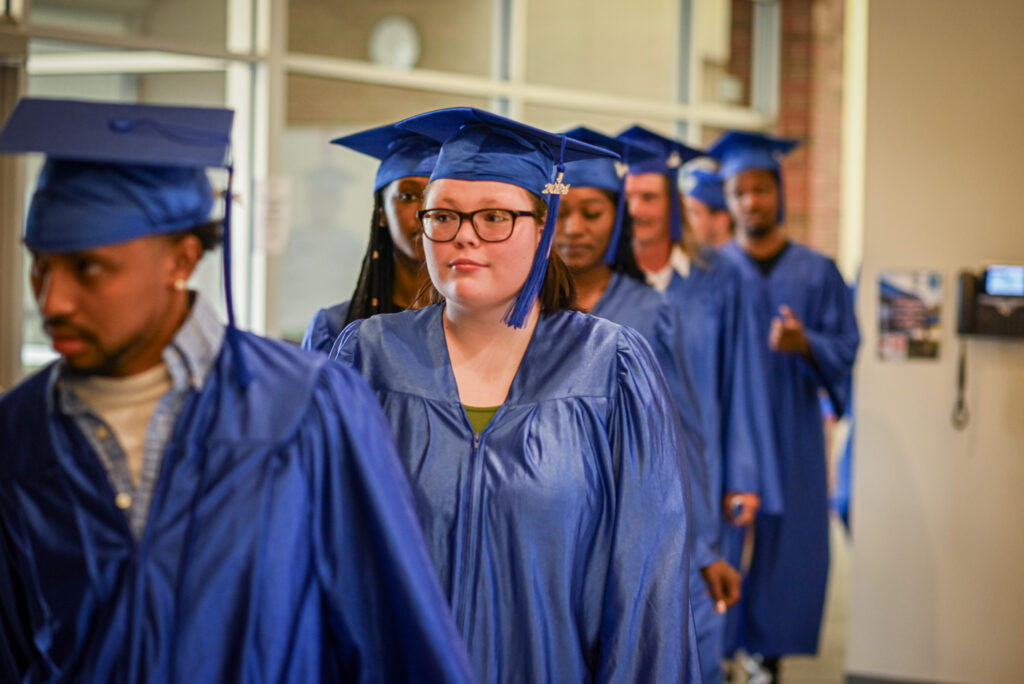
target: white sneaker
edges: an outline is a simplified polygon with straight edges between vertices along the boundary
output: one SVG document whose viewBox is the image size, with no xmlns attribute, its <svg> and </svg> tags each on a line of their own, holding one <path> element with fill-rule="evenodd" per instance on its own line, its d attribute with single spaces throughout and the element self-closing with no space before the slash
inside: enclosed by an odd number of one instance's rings
<svg viewBox="0 0 1024 684">
<path fill-rule="evenodd" d="M 747 675 L 747 684 L 772 684 L 773 680 L 772 674 L 762 667 L 762 657 L 756 654 L 752 655 L 742 650 L 738 650 L 736 654 L 736 660 Z"/>
</svg>

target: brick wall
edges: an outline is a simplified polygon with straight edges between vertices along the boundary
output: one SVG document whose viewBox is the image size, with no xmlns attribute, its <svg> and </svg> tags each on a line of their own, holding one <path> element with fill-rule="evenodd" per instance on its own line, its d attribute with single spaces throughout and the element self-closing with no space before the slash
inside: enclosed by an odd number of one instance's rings
<svg viewBox="0 0 1024 684">
<path fill-rule="evenodd" d="M 804 144 L 787 158 L 784 167 L 788 215 L 787 229 L 790 236 L 834 257 L 838 248 L 841 125 L 842 117 L 843 0 L 780 0 L 782 7 L 782 34 L 780 78 L 780 111 L 774 133 L 802 140 Z M 743 82 L 745 94 L 750 92 L 751 45 L 753 6 L 750 0 L 732 0 L 733 35 L 729 71 Z"/>
</svg>

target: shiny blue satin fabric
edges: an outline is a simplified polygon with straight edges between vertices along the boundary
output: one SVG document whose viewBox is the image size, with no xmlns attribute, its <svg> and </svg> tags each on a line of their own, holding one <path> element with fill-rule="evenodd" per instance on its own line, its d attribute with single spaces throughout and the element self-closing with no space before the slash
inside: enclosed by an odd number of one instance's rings
<svg viewBox="0 0 1024 684">
<path fill-rule="evenodd" d="M 730 544 L 737 530 L 724 522 L 722 504 L 725 491 L 758 493 L 765 511 L 776 512 L 782 508 L 781 493 L 776 467 L 770 410 L 766 388 L 766 342 L 760 333 L 754 308 L 742 291 L 739 270 L 712 250 L 702 250 L 691 263 L 688 275 L 674 273 L 665 294 L 680 319 L 681 338 L 676 344 L 691 371 L 701 414 L 705 448 L 702 454 L 707 480 L 705 517 L 695 522 L 714 554 L 701 568 L 722 557 L 738 568 L 737 546 Z M 692 600 L 706 681 L 719 681 L 722 675 L 719 664 L 723 657 L 725 619 L 713 610 L 713 602 L 704 585 L 703 592 L 693 591 Z"/>
<path fill-rule="evenodd" d="M 0 399 L 0 635 L 0 681 L 171 682 L 472 681 L 472 672 L 420 535 L 410 492 L 388 435 L 388 427 L 364 382 L 326 359 L 244 333 L 239 338 L 253 377 L 246 391 L 232 381 L 233 348 L 225 346 L 202 390 L 189 395 L 164 458 L 144 535 L 136 542 L 114 497 L 103 466 L 71 420 L 54 412 L 45 372 L 37 374 Z"/>
<path fill-rule="evenodd" d="M 704 424 L 711 518 L 706 524 L 715 532 L 715 551 L 735 568 L 740 568 L 743 530 L 725 522 L 723 514 L 723 497 L 726 492 L 750 492 L 761 496 L 762 512 L 775 513 L 782 509 L 782 495 L 778 476 L 767 385 L 767 342 L 761 333 L 753 300 L 743 292 L 740 271 L 712 249 L 702 249 L 691 262 L 688 275 L 674 273 L 665 294 L 678 309 L 683 325 L 685 354 L 693 373 Z M 693 602 L 706 683 L 722 681 L 726 618 L 698 599 Z"/>
<path fill-rule="evenodd" d="M 714 684 L 721 680 L 722 640 L 723 617 L 715 612 L 714 603 L 700 570 L 721 558 L 719 547 L 720 524 L 714 503 L 720 496 L 712 496 L 711 482 L 721 482 L 720 475 L 709 476 L 709 469 L 715 459 L 709 458 L 703 434 L 705 428 L 692 383 L 686 355 L 686 324 L 680 320 L 679 309 L 662 293 L 647 285 L 616 272 L 591 313 L 637 330 L 649 342 L 664 374 L 675 404 L 681 415 L 685 429 L 696 437 L 687 446 L 685 458 L 691 477 L 691 501 L 693 537 L 690 573 L 690 598 L 694 621 L 695 638 L 700 657 L 704 684 Z"/>
<path fill-rule="evenodd" d="M 757 523 L 752 564 L 745 592 L 738 645 L 767 656 L 817 653 L 829 563 L 829 523 L 826 458 L 819 389 L 825 390 L 841 415 L 859 342 L 858 328 L 849 291 L 833 261 L 801 245 L 792 242 L 767 278 L 733 241 L 722 248 L 722 254 L 740 267 L 747 288 L 759 296 L 761 334 L 767 339 L 772 318 L 784 304 L 802 321 L 814 359 L 813 364 L 796 354 L 770 353 L 769 376 L 780 478 L 785 506 L 780 515 L 762 516 Z"/>
<path fill-rule="evenodd" d="M 460 402 L 442 328 L 443 304 L 421 310 L 376 316 L 351 324 L 339 338 L 331 355 L 359 370 L 376 393 L 395 434 L 400 457 L 408 472 L 429 549 L 481 682 L 675 682 L 700 680 L 688 601 L 688 577 L 690 533 L 688 475 L 678 455 L 685 442 L 684 430 L 649 346 L 635 331 L 577 312 L 559 312 L 540 320 L 503 405 L 480 436 L 474 434 Z"/>
<path fill-rule="evenodd" d="M 666 381 L 672 398 L 681 415 L 687 440 L 684 456 L 690 473 L 693 538 L 691 571 L 695 572 L 717 560 L 717 528 L 711 519 L 711 501 L 708 497 L 709 485 L 707 464 L 704 457 L 705 444 L 701 412 L 691 380 L 691 374 L 683 350 L 683 325 L 676 310 L 662 293 L 645 284 L 618 273 L 614 273 L 608 285 L 591 314 L 631 328 L 640 333 L 652 348 Z"/>
<path fill-rule="evenodd" d="M 321 352 L 326 354 L 330 352 L 335 340 L 342 330 L 348 313 L 350 302 L 346 301 L 326 308 L 319 309 L 311 320 L 308 326 L 300 345 L 302 349 Z"/>
<path fill-rule="evenodd" d="M 762 332 L 756 298 L 743 291 L 742 275 L 736 266 L 712 249 L 702 249 L 692 261 L 687 277 L 674 272 L 665 294 L 678 308 L 683 324 L 684 343 L 703 420 L 711 495 L 714 502 L 715 524 L 720 530 L 723 524 L 722 496 L 726 491 L 751 492 L 761 496 L 761 512 L 778 513 L 784 505 L 777 465 L 769 394 L 767 390 L 768 372 L 768 338 Z"/>
</svg>

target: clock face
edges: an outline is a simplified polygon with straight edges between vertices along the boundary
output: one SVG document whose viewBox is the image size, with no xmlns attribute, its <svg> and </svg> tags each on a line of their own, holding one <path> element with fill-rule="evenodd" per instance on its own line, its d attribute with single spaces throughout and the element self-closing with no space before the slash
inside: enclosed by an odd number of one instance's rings
<svg viewBox="0 0 1024 684">
<path fill-rule="evenodd" d="M 419 34 L 414 24 L 407 17 L 397 16 L 389 16 L 378 22 L 371 31 L 369 42 L 369 57 L 374 63 L 402 69 L 412 69 L 418 61 L 420 54 L 420 41 Z"/>
</svg>

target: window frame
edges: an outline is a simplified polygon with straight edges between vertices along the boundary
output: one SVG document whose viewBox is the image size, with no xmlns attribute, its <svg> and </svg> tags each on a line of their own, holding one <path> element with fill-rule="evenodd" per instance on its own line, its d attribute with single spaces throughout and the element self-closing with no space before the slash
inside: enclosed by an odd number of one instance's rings
<svg viewBox="0 0 1024 684">
<path fill-rule="evenodd" d="M 700 101 L 700 72 L 695 67 L 693 35 L 694 0 L 677 1 L 678 61 L 665 77 L 671 79 L 673 96 L 664 100 L 635 98 L 577 88 L 568 89 L 526 82 L 526 0 L 493 0 L 493 48 L 489 77 L 415 68 L 400 70 L 356 60 L 287 51 L 288 0 L 225 0 L 228 21 L 223 49 L 139 35 L 122 36 L 33 24 L 31 0 L 4 0 L 0 40 L 17 37 L 27 40 L 49 40 L 111 50 L 92 53 L 76 64 L 62 56 L 28 57 L 26 73 L 70 73 L 90 69 L 145 74 L 169 70 L 222 71 L 226 74 L 225 101 L 236 108 L 234 151 L 236 169 L 235 190 L 244 200 L 237 205 L 233 239 L 233 281 L 239 325 L 259 333 L 277 335 L 276 316 L 267 294 L 279 271 L 278 257 L 261 250 L 264 211 L 254 209 L 273 199 L 265 189 L 283 174 L 281 143 L 287 125 L 285 104 L 287 76 L 300 75 L 479 98 L 489 101 L 494 111 L 516 118 L 528 104 L 656 121 L 691 144 L 700 144 L 704 126 L 760 130 L 773 126 L 778 112 L 781 11 L 779 0 L 759 0 L 754 7 L 754 45 L 751 108 Z M 0 224 L 8 233 L 21 223 L 21 207 L 9 206 Z M 0 386 L 14 384 L 0 364 Z"/>
</svg>

